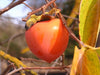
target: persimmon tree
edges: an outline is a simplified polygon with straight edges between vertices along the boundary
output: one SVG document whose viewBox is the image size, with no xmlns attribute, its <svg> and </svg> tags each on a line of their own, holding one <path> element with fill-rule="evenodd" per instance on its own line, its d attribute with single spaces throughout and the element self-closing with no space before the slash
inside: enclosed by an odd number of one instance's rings
<svg viewBox="0 0 100 75">
<path fill-rule="evenodd" d="M 75 5 L 70 15 L 70 19 L 69 17 L 67 20 L 63 17 L 67 15 L 64 15 L 62 14 L 60 8 L 59 10 L 55 2 L 57 0 L 45 0 L 46 2 L 46 4 L 35 10 L 34 10 L 28 5 L 22 2 L 26 1 L 24 0 L 19 0 L 15 2 L 14 1 L 16 0 L 13 0 L 13 1 L 8 7 L 1 10 L 0 11 L 0 15 L 1 15 L 12 8 L 18 5 L 23 3 L 24 4 L 32 10 L 32 12 L 29 12 L 26 18 L 23 18 L 22 21 L 26 22 L 25 28 L 26 28 L 25 34 L 28 45 L 32 52 L 41 59 L 48 61 L 49 63 L 54 60 L 56 59 L 55 63 L 56 62 L 59 60 L 55 58 L 59 57 L 62 53 L 62 65 L 60 66 L 55 67 L 54 65 L 50 67 L 29 67 L 24 64 L 21 61 L 14 57 L 4 52 L 2 51 L 4 50 L 0 50 L 0 56 L 9 61 L 14 63 L 13 65 L 17 67 L 17 69 L 15 69 L 12 71 L 7 73 L 7 75 L 10 75 L 20 71 L 21 75 L 25 75 L 25 72 L 23 71 L 27 71 L 31 73 L 32 74 L 37 75 L 37 73 L 32 70 L 37 69 L 47 69 L 45 70 L 52 69 L 56 69 L 63 70 L 67 72 L 70 72 L 67 70 L 71 69 L 70 74 L 71 75 L 100 75 L 100 58 L 99 60 L 100 54 L 100 48 L 95 46 L 97 45 L 96 44 L 100 28 L 99 26 L 100 26 L 99 22 L 100 20 L 100 0 L 77 0 L 75 1 Z M 69 39 L 68 38 L 74 39 L 78 43 L 80 47 L 75 46 L 74 52 L 74 56 L 73 61 L 71 66 L 67 65 L 64 65 L 64 57 L 63 53 L 67 45 Z M 76 12 L 77 14 L 79 9 L 79 33 L 80 39 L 78 39 L 69 27 L 73 21 L 73 19 L 71 19 L 76 17 Z M 57 29 L 56 32 L 52 31 L 52 25 L 55 24 L 53 27 L 58 27 L 58 31 Z M 56 37 L 53 37 L 53 33 L 55 33 L 55 36 L 59 33 L 59 36 Z M 37 12 L 43 12 L 39 15 L 36 15 Z M 47 11 L 47 9 L 49 6 L 51 10 Z M 45 35 L 45 37 L 43 40 L 43 36 L 41 39 L 40 37 Z M 12 38 L 12 39 L 19 35 L 20 34 L 16 35 Z M 41 45 L 41 42 L 44 41 L 43 45 Z M 52 42 L 52 44 L 50 46 L 51 40 Z M 53 42 L 51 39 L 54 39 Z M 50 50 L 46 49 L 49 48 L 50 48 Z M 57 52 L 57 49 L 58 50 L 60 51 Z M 51 53 L 48 52 L 52 51 L 51 52 Z M 57 18 L 59 19 L 54 19 Z M 47 28 L 49 29 L 44 29 Z M 36 34 L 38 33 L 39 35 Z M 35 40 L 32 39 L 34 38 Z M 54 45 L 55 47 L 52 46 Z M 34 50 L 36 49 L 37 51 Z M 47 52 L 44 51 L 46 50 Z M 57 26 L 56 24 L 57 22 Z M 23 34 L 22 32 L 21 34 Z M 49 38 L 49 42 L 48 40 Z M 60 50 L 61 48 L 61 52 Z M 54 51 L 55 49 L 56 51 Z M 46 72 L 48 72 L 47 70 Z M 43 24 L 45 25 L 42 25 Z M 45 26 L 46 25 L 48 26 Z M 39 31 L 41 32 L 38 32 Z M 36 47 L 37 46 L 39 47 Z"/>
</svg>

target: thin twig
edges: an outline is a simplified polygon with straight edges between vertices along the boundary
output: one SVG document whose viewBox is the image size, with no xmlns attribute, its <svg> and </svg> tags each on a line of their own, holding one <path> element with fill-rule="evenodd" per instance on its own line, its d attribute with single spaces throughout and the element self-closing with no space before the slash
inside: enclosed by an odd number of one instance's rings
<svg viewBox="0 0 100 75">
<path fill-rule="evenodd" d="M 49 1 L 48 0 L 44 0 L 47 2 L 45 3 L 49 3 Z M 52 8 L 53 8 L 51 4 L 50 6 Z"/>
<path fill-rule="evenodd" d="M 45 6 L 45 9 L 50 5 L 56 1 L 57 0 L 53 0 L 48 3 L 37 9 L 31 12 L 29 12 L 27 17 L 23 19 L 22 20 L 26 22 L 31 15 L 44 9 Z"/>
<path fill-rule="evenodd" d="M 23 61 L 27 61 L 30 62 L 28 61 L 32 62 L 36 62 L 47 63 L 46 61 L 34 59 L 35 58 L 25 58 L 21 57 L 20 59 Z M 52 64 L 56 64 L 58 65 L 60 64 L 56 62 L 52 62 Z M 39 65 L 39 64 L 38 63 L 38 65 Z"/>
<path fill-rule="evenodd" d="M 24 34 L 26 32 L 22 32 L 20 33 L 16 33 L 18 34 L 11 36 L 13 37 L 12 40 L 15 39 L 20 36 Z M 11 37 L 5 40 L 0 42 L 0 45 L 2 45 L 8 42 L 11 38 Z"/>
<path fill-rule="evenodd" d="M 0 51 L 0 57 L 2 57 L 6 60 L 8 60 L 12 62 L 16 65 L 16 67 L 20 68 L 21 67 L 28 67 L 24 64 L 22 63 L 24 62 L 22 62 L 18 59 L 9 55 L 10 54 L 7 54 L 1 50 Z M 25 70 L 31 73 L 32 74 L 36 75 L 37 73 L 31 70 Z M 20 72 L 22 74 L 24 74 L 22 69 Z"/>
<path fill-rule="evenodd" d="M 16 69 L 16 67 L 14 63 L 8 60 L 8 63 L 11 64 L 14 69 Z"/>
<path fill-rule="evenodd" d="M 61 57 L 57 58 L 55 62 L 51 65 L 51 67 L 55 67 L 60 58 Z M 45 74 L 46 75 L 47 75 L 50 70 L 50 69 L 46 71 Z"/>
<path fill-rule="evenodd" d="M 25 58 L 21 57 L 20 59 L 23 61 L 32 61 L 30 62 L 34 61 L 37 62 L 41 62 L 46 63 L 46 61 L 34 59 L 35 58 Z"/>
<path fill-rule="evenodd" d="M 1 75 L 6 75 L 7 73 L 7 71 L 8 73 L 10 69 L 13 68 L 13 64 L 12 64 L 8 65 L 8 67 L 6 69 Z"/>
<path fill-rule="evenodd" d="M 78 21 L 80 20 L 77 18 L 75 18 L 62 14 L 64 17 L 68 18 Z"/>
<path fill-rule="evenodd" d="M 13 0 L 9 5 L 9 6 L 13 4 L 15 1 L 16 0 Z"/>
<path fill-rule="evenodd" d="M 53 5 L 56 9 L 57 7 L 57 6 L 55 2 L 54 1 Z"/>
<path fill-rule="evenodd" d="M 9 5 L 5 8 L 0 10 L 0 15 L 14 7 L 20 4 L 26 0 L 18 0 L 17 2 L 13 3 L 10 5 Z"/>
<path fill-rule="evenodd" d="M 34 9 L 25 3 L 23 1 L 23 4 L 29 8 L 33 11 L 34 11 Z"/>
<path fill-rule="evenodd" d="M 7 47 L 6 52 L 7 53 L 9 49 L 11 41 L 15 38 L 20 36 L 21 35 L 25 33 L 23 32 L 15 34 L 10 38 L 9 38 Z"/>
<path fill-rule="evenodd" d="M 62 67 L 21 67 L 18 69 L 16 69 L 8 73 L 7 75 L 11 75 L 19 71 L 23 70 L 27 70 L 40 69 L 46 69 L 44 70 L 53 69 L 61 69 L 59 70 L 66 68 L 70 68 L 66 66 Z"/>
</svg>

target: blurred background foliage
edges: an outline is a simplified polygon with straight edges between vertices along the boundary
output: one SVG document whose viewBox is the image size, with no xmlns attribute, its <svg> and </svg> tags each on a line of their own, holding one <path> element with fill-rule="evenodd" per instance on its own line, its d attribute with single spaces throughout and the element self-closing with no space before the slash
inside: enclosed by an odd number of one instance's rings
<svg viewBox="0 0 100 75">
<path fill-rule="evenodd" d="M 5 15 L 1 15 L 0 18 L 0 50 L 2 50 L 6 52 L 6 51 L 8 47 L 8 42 L 10 41 L 6 42 L 5 41 L 7 40 L 13 36 L 14 35 L 22 32 L 26 32 L 25 31 L 24 27 L 25 23 L 24 21 L 23 23 L 21 19 L 25 17 L 26 16 L 27 16 L 27 14 L 25 15 L 21 14 L 23 15 L 19 18 L 20 17 L 14 17 L 10 16 L 7 14 Z M 25 52 L 27 53 L 22 54 L 21 51 L 22 50 L 27 47 L 27 45 L 25 39 L 25 35 L 23 34 L 18 37 L 14 39 L 10 42 L 9 49 L 7 53 L 13 56 L 18 58 L 22 57 L 27 58 L 37 58 L 30 52 L 32 51 Z M 75 0 L 58 0 L 56 1 L 58 8 L 62 9 L 61 10 L 61 13 L 65 15 L 69 16 L 72 10 L 75 3 Z M 70 64 L 72 60 L 73 56 L 75 44 L 76 45 L 78 46 L 78 43 L 74 40 L 71 38 L 70 38 L 68 46 L 65 52 L 65 62 L 66 64 Z M 34 10 L 38 8 L 44 4 L 45 4 L 45 0 L 28 0 L 24 2 L 31 6 Z M 70 27 L 77 37 L 79 38 L 78 29 L 78 24 L 79 22 L 74 20 Z M 32 11 L 29 8 L 24 5 L 22 8 L 23 14 L 24 12 L 27 13 L 25 12 L 26 10 L 28 14 L 28 12 Z M 15 8 L 11 9 L 12 10 L 14 10 L 14 9 Z M 18 11 L 18 9 L 16 10 L 14 11 Z M 13 0 L 8 0 L 11 1 Z M 16 12 L 15 15 L 17 14 Z M 77 17 L 78 19 L 78 14 Z M 50 9 L 49 7 L 48 9 Z M 67 17 L 66 19 L 68 19 Z"/>
</svg>

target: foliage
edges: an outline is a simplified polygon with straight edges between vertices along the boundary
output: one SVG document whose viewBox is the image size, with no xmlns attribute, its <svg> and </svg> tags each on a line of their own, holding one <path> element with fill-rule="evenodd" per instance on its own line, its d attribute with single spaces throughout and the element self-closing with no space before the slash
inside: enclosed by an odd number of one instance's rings
<svg viewBox="0 0 100 75">
<path fill-rule="evenodd" d="M 69 75 L 99 75 L 100 73 L 100 58 L 99 60 L 100 56 L 100 47 L 96 48 L 95 47 L 96 41 L 98 36 L 99 30 L 100 12 L 100 1 L 98 0 L 92 0 L 86 1 L 88 0 L 82 0 L 81 2 L 80 9 L 80 13 L 79 18 L 80 22 L 79 27 L 80 40 L 84 42 L 85 44 L 89 44 L 85 46 L 87 47 L 81 46 L 81 49 L 77 49 L 79 48 L 75 47 L 74 57 L 72 66 L 71 70 L 71 74 Z M 91 46 L 88 46 L 89 45 Z"/>
<path fill-rule="evenodd" d="M 99 69 L 100 71 L 100 61 L 99 57 L 100 53 L 100 48 L 92 48 L 88 49 L 83 47 L 84 48 L 79 49 L 76 47 L 75 46 L 75 50 L 73 63 L 71 71 L 71 74 L 69 75 L 99 75 L 100 73 Z"/>
<path fill-rule="evenodd" d="M 80 8 L 80 22 L 79 26 L 80 32 L 79 30 L 80 35 L 80 39 L 85 43 L 94 47 L 95 47 L 95 46 L 97 39 L 99 31 L 99 23 L 100 9 L 99 11 L 100 7 L 100 3 L 99 0 L 89 0 L 89 2 L 85 0 L 82 0 L 82 2 Z"/>
</svg>

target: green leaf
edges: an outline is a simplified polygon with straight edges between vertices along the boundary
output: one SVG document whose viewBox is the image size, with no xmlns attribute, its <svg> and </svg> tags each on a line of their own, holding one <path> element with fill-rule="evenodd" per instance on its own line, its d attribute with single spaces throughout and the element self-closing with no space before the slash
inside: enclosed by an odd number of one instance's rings
<svg viewBox="0 0 100 75">
<path fill-rule="evenodd" d="M 99 23 L 100 9 L 100 0 L 82 0 L 80 8 L 80 13 L 79 18 L 80 22 L 79 27 L 79 32 L 81 41 L 83 41 L 85 43 L 94 47 L 96 43 L 97 38 L 99 30 Z"/>
</svg>

